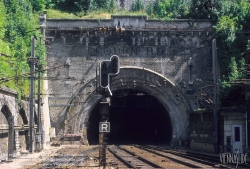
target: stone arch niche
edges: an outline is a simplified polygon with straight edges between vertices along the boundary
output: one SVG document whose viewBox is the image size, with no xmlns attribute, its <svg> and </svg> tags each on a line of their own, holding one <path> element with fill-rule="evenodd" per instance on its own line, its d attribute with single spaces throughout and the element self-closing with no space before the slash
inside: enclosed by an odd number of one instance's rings
<svg viewBox="0 0 250 169">
<path fill-rule="evenodd" d="M 122 67 L 121 66 L 119 75 L 112 77 L 111 89 L 113 93 L 114 92 L 127 89 L 141 91 L 153 96 L 157 100 L 158 100 L 167 112 L 171 122 L 171 135 L 172 133 L 171 140 L 172 142 L 176 140 L 177 136 L 181 135 L 182 139 L 186 140 L 188 135 L 189 117 L 190 106 L 186 101 L 182 94 L 176 86 L 170 80 L 158 73 L 149 69 L 144 68 L 140 67 L 130 66 Z M 79 97 L 75 97 L 77 98 L 71 102 L 76 104 L 81 102 L 81 108 L 72 107 L 69 111 L 67 115 L 67 125 L 69 126 L 73 127 L 75 133 L 83 133 L 84 138 L 87 142 L 87 129 L 90 122 L 89 119 L 91 113 L 100 101 L 101 97 L 100 95 L 93 91 L 86 97 L 87 87 L 95 82 L 95 78 L 94 78 L 84 85 L 79 93 Z M 67 126 L 66 126 L 65 130 L 67 131 Z"/>
<path fill-rule="evenodd" d="M 38 120 L 37 111 L 34 111 L 34 124 L 37 125 L 38 124 Z"/>
<path fill-rule="evenodd" d="M 20 151 L 23 152 L 28 150 L 29 148 L 29 138 L 28 134 L 29 130 L 24 128 L 24 125 L 28 125 L 28 118 L 27 116 L 24 108 L 20 108 L 19 110 L 18 121 L 18 125 L 22 126 L 22 129 L 18 131 L 19 137 L 20 147 Z"/>
<path fill-rule="evenodd" d="M 7 105 L 3 105 L 1 108 L 0 119 L 1 128 L 0 137 L 0 151 L 4 157 L 11 158 L 13 158 L 14 144 L 14 118 L 8 106 Z"/>
</svg>

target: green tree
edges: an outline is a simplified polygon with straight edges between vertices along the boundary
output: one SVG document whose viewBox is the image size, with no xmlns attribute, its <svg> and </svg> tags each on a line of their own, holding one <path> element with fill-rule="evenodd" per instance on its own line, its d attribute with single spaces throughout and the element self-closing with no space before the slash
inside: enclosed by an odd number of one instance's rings
<svg viewBox="0 0 250 169">
<path fill-rule="evenodd" d="M 93 3 L 96 4 L 97 8 L 106 9 L 107 11 L 108 7 L 108 4 L 109 0 L 93 0 Z"/>
<path fill-rule="evenodd" d="M 36 12 L 41 11 L 45 8 L 46 4 L 46 0 L 34 0 L 30 1 L 34 11 Z"/>
<path fill-rule="evenodd" d="M 39 38 L 40 33 L 37 22 L 37 11 L 44 8 L 38 8 L 39 4 L 35 5 L 28 0 L 18 0 L 20 1 L 12 0 L 5 0 L 4 2 L 0 1 L 0 52 L 9 55 L 13 57 L 1 57 L 0 60 L 1 67 L 0 70 L 0 78 L 5 77 L 10 81 L 6 82 L 0 81 L 1 85 L 4 85 L 18 91 L 18 96 L 25 95 L 29 94 L 29 84 L 28 75 L 24 74 L 29 72 L 29 66 L 27 62 L 27 58 L 30 57 L 30 40 L 31 36 L 35 35 Z M 42 0 L 38 2 L 43 2 Z"/>
<path fill-rule="evenodd" d="M 215 37 L 217 38 L 218 50 L 218 59 L 220 67 L 220 71 L 223 76 L 221 78 L 220 89 L 220 98 L 222 106 L 227 106 L 237 104 L 244 104 L 244 95 L 240 94 L 243 89 L 244 91 L 244 86 L 237 86 L 236 83 L 239 79 L 244 78 L 244 72 L 239 70 L 244 70 L 244 60 L 241 54 L 247 50 L 247 41 L 250 35 L 242 33 L 249 29 L 249 17 L 250 7 L 249 3 L 243 0 L 231 1 L 224 0 L 222 1 L 218 1 L 217 6 L 213 7 L 212 12 L 212 17 L 214 25 L 215 31 Z M 230 98 L 236 98 L 236 96 L 240 96 L 240 98 L 237 98 L 237 103 Z"/>
<path fill-rule="evenodd" d="M 185 1 L 186 0 L 156 0 L 156 1 L 149 5 L 146 10 L 147 14 L 151 16 L 155 16 L 158 18 L 164 19 L 164 18 L 168 19 L 185 18 L 189 12 L 189 9 L 190 3 Z"/>
<path fill-rule="evenodd" d="M 211 17 L 212 9 L 212 7 L 211 0 L 191 0 L 190 10 L 190 14 L 188 15 L 192 18 L 197 19 L 207 19 Z"/>
<path fill-rule="evenodd" d="M 114 12 L 117 8 L 115 1 L 116 0 L 110 0 L 109 7 L 109 11 Z"/>
<path fill-rule="evenodd" d="M 78 12 L 83 10 L 86 11 L 89 9 L 90 1 L 91 0 L 52 0 L 52 6 L 61 10 L 68 11 Z M 46 5 L 49 6 L 49 4 Z"/>
<path fill-rule="evenodd" d="M 247 49 L 248 50 L 250 50 L 250 40 L 248 40 Z"/>
<path fill-rule="evenodd" d="M 131 11 L 135 12 L 138 11 L 143 11 L 144 10 L 144 6 L 141 0 L 137 0 L 133 2 L 131 7 Z"/>
</svg>

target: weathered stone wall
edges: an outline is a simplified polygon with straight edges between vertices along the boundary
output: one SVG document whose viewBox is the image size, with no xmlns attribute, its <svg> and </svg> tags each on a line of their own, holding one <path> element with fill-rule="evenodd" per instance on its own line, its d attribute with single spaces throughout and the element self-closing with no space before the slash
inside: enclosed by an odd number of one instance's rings
<svg viewBox="0 0 250 169">
<path fill-rule="evenodd" d="M 211 107 L 212 91 L 212 66 L 211 47 L 212 41 L 211 24 L 209 20 L 197 20 L 193 21 L 187 20 L 162 21 L 154 20 L 149 20 L 144 16 L 112 16 L 112 19 L 102 20 L 85 20 L 77 19 L 73 20 L 63 19 L 46 19 L 46 15 L 40 16 L 40 24 L 46 25 L 47 49 L 48 57 L 47 59 L 49 67 L 54 69 L 48 69 L 49 87 L 48 94 L 50 95 L 49 99 L 51 123 L 52 127 L 55 127 L 57 135 L 62 135 L 68 132 L 69 126 L 73 127 L 74 133 L 84 132 L 85 123 L 79 124 L 79 120 L 85 122 L 93 107 L 101 96 L 95 94 L 95 84 L 96 68 L 101 60 L 108 60 L 112 54 L 117 54 L 120 58 L 121 67 L 132 66 L 127 75 L 122 80 L 128 80 L 128 84 L 133 86 L 133 81 L 129 81 L 131 73 L 135 74 L 135 79 L 140 79 L 143 75 L 137 71 L 137 67 L 147 69 L 146 73 L 153 72 L 145 81 L 149 81 L 149 85 L 162 88 L 165 82 L 160 79 L 154 80 L 160 74 L 164 78 L 168 79 L 168 83 L 172 84 L 172 88 L 164 88 L 172 91 L 171 96 L 183 105 L 179 107 L 184 116 L 179 118 L 180 121 L 185 121 L 188 113 L 201 107 Z M 126 31 L 120 34 L 119 23 Z M 172 115 L 171 119 L 177 119 L 178 115 L 175 116 L 173 112 L 168 112 Z M 178 134 L 181 129 L 177 124 L 175 133 Z M 153 95 L 156 91 L 153 86 L 150 90 Z M 167 107 L 175 103 L 172 101 L 165 105 Z M 182 134 L 186 136 L 187 132 Z M 167 99 L 163 97 L 162 100 Z"/>
<path fill-rule="evenodd" d="M 199 20 L 195 21 L 185 20 L 163 21 L 149 20 L 144 16 L 112 16 L 112 19 L 100 20 L 89 19 L 87 20 L 76 19 L 72 20 L 64 19 L 46 19 L 44 15 L 40 17 L 40 24 L 46 27 L 48 62 L 50 68 L 47 75 L 49 80 L 49 85 L 48 90 L 50 111 L 51 125 L 56 128 L 56 133 L 61 136 L 73 129 L 75 133 L 84 132 L 85 124 L 93 107 L 101 96 L 95 94 L 95 81 L 96 71 L 99 61 L 109 59 L 111 55 L 116 54 L 120 57 L 121 62 L 121 66 L 129 66 L 143 68 L 154 73 L 150 76 L 151 78 L 145 80 L 150 82 L 152 86 L 163 86 L 164 82 L 161 79 L 154 81 L 158 74 L 167 79 L 172 84 L 174 92 L 170 94 L 184 105 L 180 107 L 184 116 L 179 118 L 180 121 L 187 121 L 186 114 L 190 111 L 197 109 L 201 107 L 211 107 L 212 86 L 211 39 L 211 24 L 209 20 Z M 131 68 L 126 76 L 122 80 L 128 80 L 128 84 L 133 83 L 129 79 L 132 73 L 135 74 L 135 79 L 140 79 L 141 75 L 135 68 Z M 178 126 L 172 127 L 177 134 L 181 131 Z M 121 34 L 119 28 L 120 24 L 126 31 Z M 167 107 L 173 103 L 169 102 L 163 105 Z M 188 126 L 183 134 L 187 134 Z M 177 116 L 170 117 L 174 120 Z M 148 91 L 154 91 L 153 88 Z"/>
<path fill-rule="evenodd" d="M 190 148 L 197 150 L 201 150 L 207 152 L 215 152 L 214 147 L 215 138 L 214 137 L 214 130 L 213 113 L 214 112 L 206 110 L 197 112 L 190 114 L 190 126 L 191 130 L 190 139 Z M 245 153 L 246 149 L 246 132 L 245 128 L 246 128 L 245 122 L 246 124 L 245 117 L 245 110 L 243 109 L 223 109 L 217 112 L 221 112 L 220 113 L 218 121 L 218 141 L 219 151 L 220 153 L 227 152 L 232 152 L 233 137 L 233 133 L 232 126 L 235 125 L 241 125 L 242 127 L 242 131 L 241 136 L 242 140 L 242 151 L 239 153 Z M 228 135 L 230 138 L 230 144 L 228 149 L 227 147 L 227 139 Z"/>
<path fill-rule="evenodd" d="M 8 131 L 9 125 L 8 118 L 11 116 L 17 117 L 16 106 L 16 102 L 15 98 L 16 92 L 12 90 L 5 88 L 1 87 L 0 90 L 0 111 L 1 109 L 0 116 L 0 128 L 1 126 L 0 135 L 1 135 L 0 140 L 0 159 L 4 159 L 7 158 L 8 154 Z M 17 121 L 17 118 L 14 118 L 14 123 L 18 122 Z M 15 145 L 18 146 L 18 145 L 19 144 Z"/>
<path fill-rule="evenodd" d="M 14 132 L 15 138 L 13 147 L 14 149 L 14 155 L 19 156 L 21 151 L 27 151 L 28 147 L 28 129 L 23 128 L 25 124 L 28 125 L 29 123 L 29 101 L 23 100 L 18 104 L 17 101 L 17 93 L 13 90 L 9 89 L 5 87 L 0 87 L 0 111 L 1 109 L 0 116 L 0 160 L 2 159 L 6 159 L 8 155 L 8 148 L 9 134 L 8 136 L 9 128 L 9 124 L 7 119 L 11 116 L 15 117 L 14 118 L 14 128 Z M 37 115 L 34 116 L 37 117 Z"/>
<path fill-rule="evenodd" d="M 195 150 L 199 150 L 207 152 L 211 152 L 213 153 L 215 152 L 214 147 L 214 130 L 213 119 L 213 115 L 212 111 L 199 111 L 190 114 L 190 127 L 191 131 L 190 138 L 190 148 L 194 149 Z"/>
</svg>

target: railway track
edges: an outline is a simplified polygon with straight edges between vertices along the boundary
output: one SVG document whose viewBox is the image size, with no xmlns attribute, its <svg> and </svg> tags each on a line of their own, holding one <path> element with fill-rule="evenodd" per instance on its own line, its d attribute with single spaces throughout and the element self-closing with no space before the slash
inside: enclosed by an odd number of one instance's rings
<svg viewBox="0 0 250 169">
<path fill-rule="evenodd" d="M 35 165 L 29 165 L 28 169 L 44 169 L 44 168 L 48 169 L 61 168 L 59 169 L 68 168 L 78 168 L 91 167 L 95 167 L 99 166 L 99 159 L 93 156 L 95 155 L 99 155 L 97 154 L 99 147 L 97 146 L 89 149 L 83 150 L 81 150 L 81 146 L 79 146 L 78 150 L 76 150 L 72 152 L 70 150 L 63 152 L 58 152 L 53 154 L 45 159 L 37 161 Z M 92 165 L 91 166 L 89 165 L 91 160 L 92 161 Z M 94 163 L 97 165 L 93 165 Z"/>
<path fill-rule="evenodd" d="M 109 147 L 108 148 L 108 149 L 115 157 L 121 161 L 129 168 L 136 168 L 134 169 L 143 168 L 148 168 L 146 169 L 155 168 L 162 168 L 162 167 L 144 158 L 134 154 L 134 153 L 128 150 L 122 148 L 119 146 L 113 145 Z"/>
<path fill-rule="evenodd" d="M 162 157 L 171 158 L 174 156 L 177 156 L 185 159 L 187 159 L 183 161 L 179 161 L 176 159 L 172 159 L 180 163 L 192 167 L 193 164 L 195 164 L 195 162 L 209 166 L 216 168 L 233 168 L 237 167 L 233 164 L 221 164 L 220 157 L 216 155 L 211 155 L 198 153 L 194 152 L 190 152 L 182 150 L 174 150 L 169 148 L 158 146 L 154 146 L 150 145 L 146 146 L 136 145 L 132 145 L 143 150 L 162 156 Z M 237 168 L 243 168 L 245 169 L 250 168 L 250 165 L 248 164 L 239 164 L 238 163 Z M 188 164 L 189 163 L 189 159 L 190 160 L 194 161 L 192 165 Z M 164 152 L 165 154 L 165 155 L 163 154 Z"/>
<path fill-rule="evenodd" d="M 167 147 L 151 145 L 109 145 L 107 147 L 108 151 L 106 151 L 106 164 L 107 168 L 117 168 L 121 169 L 136 168 L 146 169 L 155 168 L 218 168 L 236 168 L 237 165 L 229 165 L 221 164 L 220 159 L 218 155 L 211 156 L 204 154 L 197 153 L 180 150 L 174 150 Z M 71 169 L 76 168 L 80 169 L 93 168 L 100 168 L 99 153 L 99 145 L 94 146 L 86 147 L 77 146 L 71 147 L 66 147 L 58 150 L 49 156 L 44 156 L 43 158 L 32 161 L 25 169 L 60 169 Z M 250 167 L 239 164 L 237 168 L 244 169 L 250 168 Z"/>
</svg>

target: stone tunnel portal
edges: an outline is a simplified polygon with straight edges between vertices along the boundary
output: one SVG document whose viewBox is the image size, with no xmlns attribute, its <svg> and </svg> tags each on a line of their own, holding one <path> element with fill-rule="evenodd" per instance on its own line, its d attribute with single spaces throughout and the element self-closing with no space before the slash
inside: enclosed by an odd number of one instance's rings
<svg viewBox="0 0 250 169">
<path fill-rule="evenodd" d="M 153 96 L 147 93 L 137 90 L 130 89 L 128 90 L 121 90 L 114 92 L 111 98 L 111 102 L 109 120 L 111 126 L 111 130 L 108 136 L 108 143 L 120 143 L 118 144 L 127 143 L 170 143 L 172 134 L 171 122 L 167 111 L 161 103 Z M 93 109 L 89 118 L 90 125 L 87 131 L 87 135 L 89 144 L 98 144 L 99 134 L 99 104 L 96 104 L 95 108 Z"/>
<path fill-rule="evenodd" d="M 175 144 L 178 140 L 177 135 L 181 137 L 183 141 L 188 139 L 187 136 L 189 124 L 188 115 L 189 107 L 185 99 L 178 88 L 170 80 L 156 72 L 142 67 L 127 66 L 120 68 L 120 72 L 118 76 L 112 77 L 111 89 L 113 94 L 111 98 L 109 121 L 111 125 L 111 132 L 109 135 L 109 143 L 126 141 L 126 143 L 131 142 L 154 142 Z M 76 100 L 84 100 L 84 104 L 80 104 L 82 107 L 79 114 L 76 109 L 72 108 L 72 113 L 67 117 L 68 123 L 73 122 L 75 125 L 75 131 L 83 132 L 83 139 L 90 144 L 98 144 L 99 138 L 99 103 L 102 97 L 94 92 L 93 92 L 87 96 L 89 97 L 80 97 Z M 94 83 L 94 78 L 82 87 L 81 92 L 84 93 L 90 84 Z"/>
</svg>

